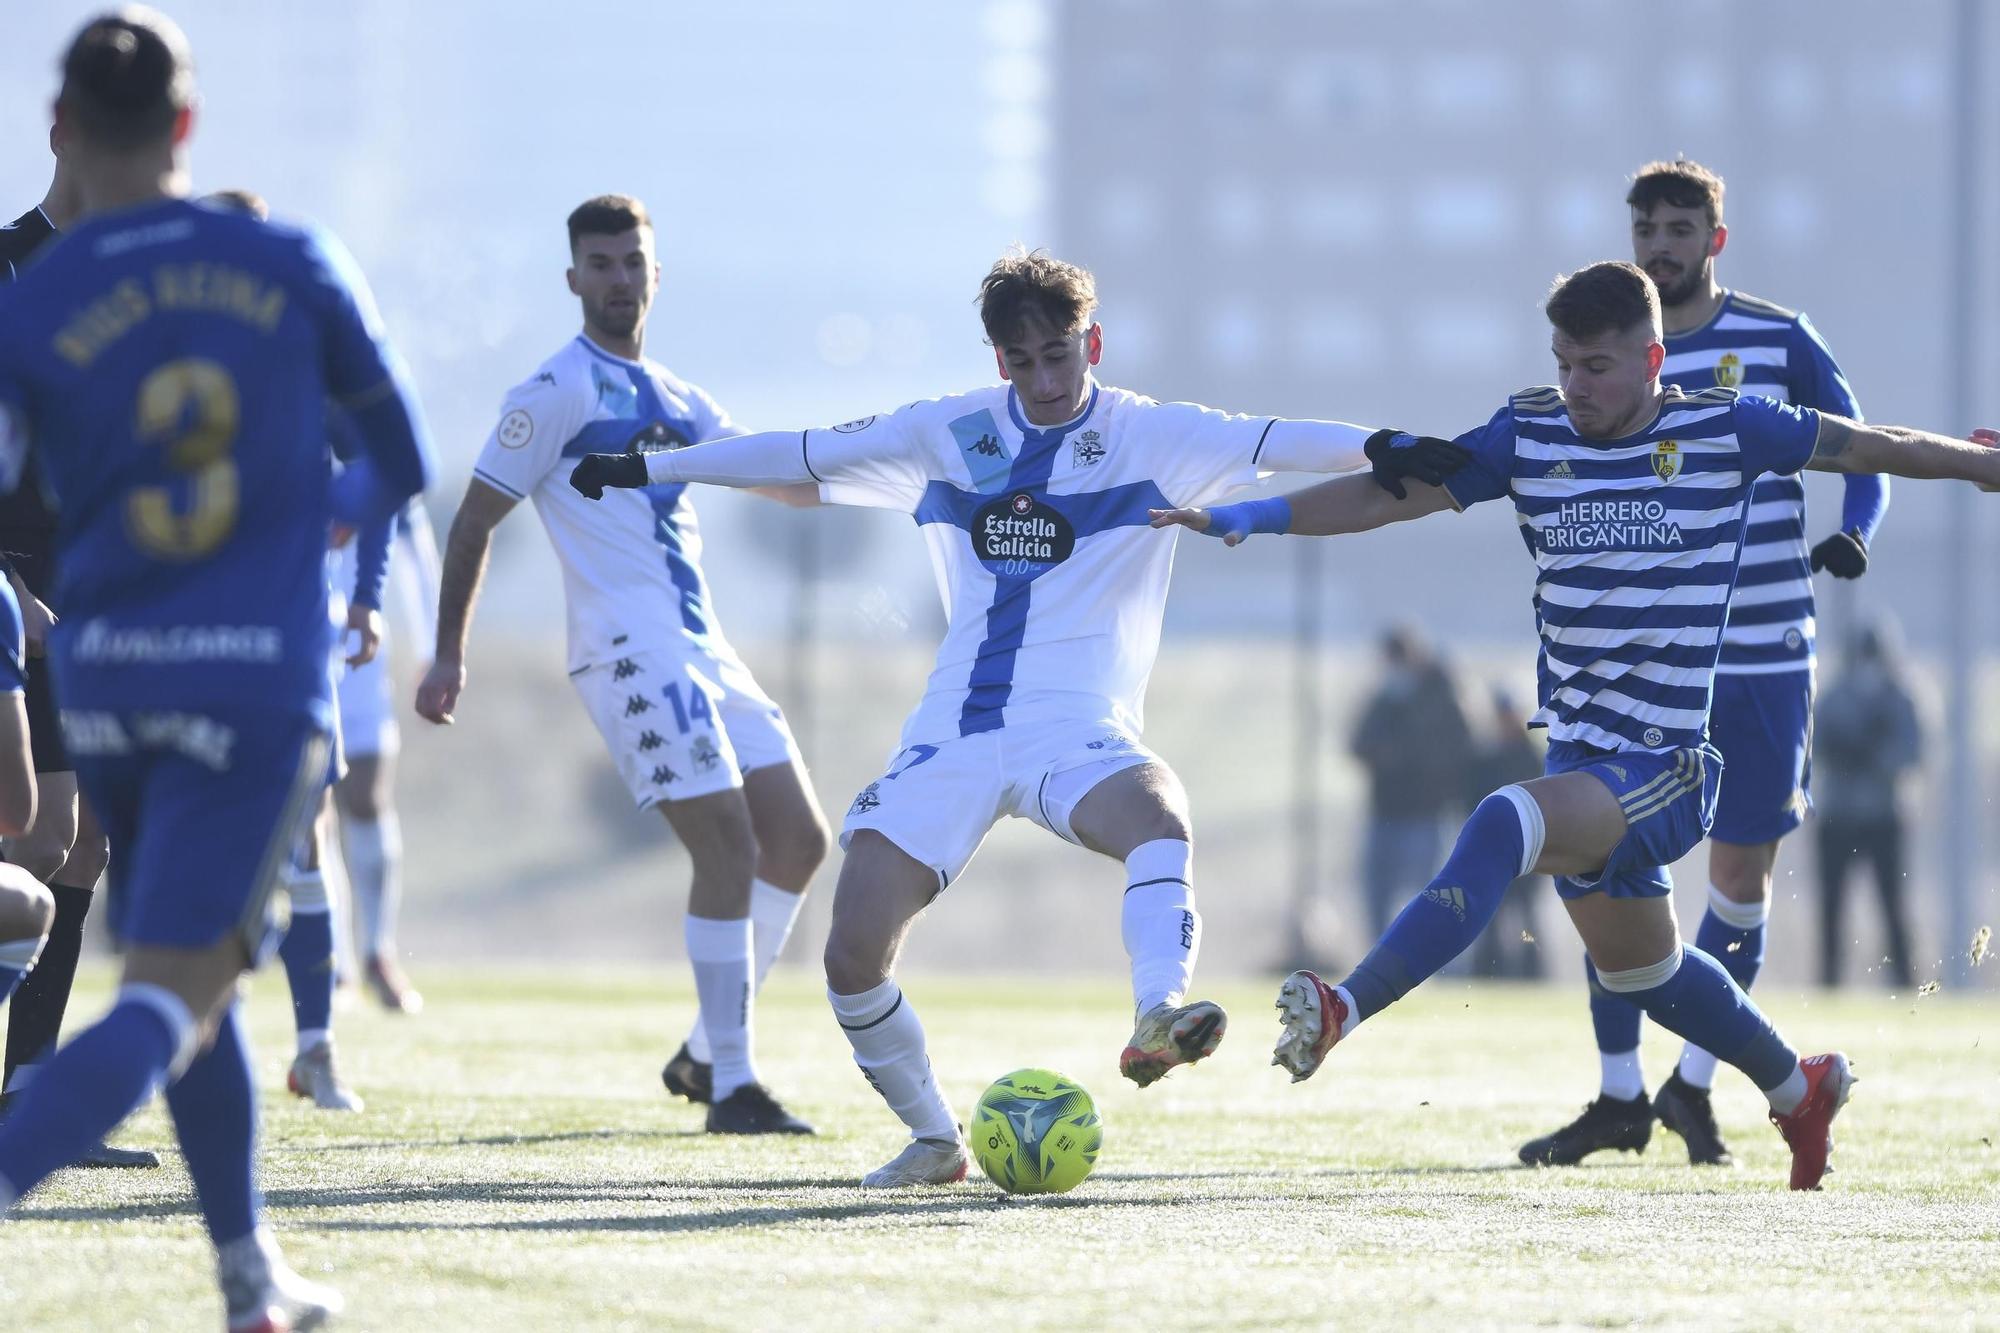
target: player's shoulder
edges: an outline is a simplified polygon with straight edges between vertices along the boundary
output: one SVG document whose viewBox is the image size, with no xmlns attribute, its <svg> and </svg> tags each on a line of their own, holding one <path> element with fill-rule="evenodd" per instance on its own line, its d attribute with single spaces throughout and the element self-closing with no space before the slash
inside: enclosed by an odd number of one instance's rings
<svg viewBox="0 0 2000 1333">
<path fill-rule="evenodd" d="M 907 429 L 948 428 L 957 423 L 974 421 L 984 415 L 995 426 L 1008 419 L 1009 386 L 1002 383 L 905 403 L 887 415 Z M 857 429 L 856 423 L 846 423 L 846 428 Z M 863 424 L 876 418 L 863 418 Z"/>
<path fill-rule="evenodd" d="M 1560 416 L 1564 414 L 1565 407 L 1560 388 L 1552 385 L 1537 385 L 1518 390 L 1509 396 L 1507 409 L 1517 418 L 1530 418 Z"/>
<path fill-rule="evenodd" d="M 510 390 L 510 397 L 530 397 L 552 402 L 570 396 L 579 396 L 589 392 L 593 382 L 592 370 L 594 359 L 584 337 L 579 333 L 567 340 L 537 365 L 534 370 L 515 383 Z"/>
<path fill-rule="evenodd" d="M 1732 289 L 1725 297 L 1724 306 L 1725 312 L 1739 319 L 1781 325 L 1794 325 L 1805 319 L 1801 313 L 1772 301 Z"/>
</svg>

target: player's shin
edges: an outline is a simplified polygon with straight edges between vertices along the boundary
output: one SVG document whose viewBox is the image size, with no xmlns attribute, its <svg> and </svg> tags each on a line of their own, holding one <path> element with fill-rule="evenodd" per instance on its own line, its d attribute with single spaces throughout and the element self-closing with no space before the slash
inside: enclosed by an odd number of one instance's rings
<svg viewBox="0 0 2000 1333">
<path fill-rule="evenodd" d="M 1750 990 L 1765 958 L 1769 897 L 1754 903 L 1738 903 L 1710 885 L 1709 904 L 1696 934 L 1696 945 L 1723 966 L 1740 988 Z M 1682 1079 L 1693 1087 L 1706 1089 L 1712 1086 L 1717 1062 L 1715 1055 L 1692 1042 L 1684 1048 L 1678 1068 Z"/>
<path fill-rule="evenodd" d="M 255 1158 L 258 1122 L 251 1062 L 238 1001 L 232 1003 L 220 1021 L 214 1041 L 167 1090 L 166 1099 L 210 1237 L 218 1249 L 254 1233 L 262 1204 L 255 1185 Z"/>
<path fill-rule="evenodd" d="M 1179 1006 L 1187 993 L 1200 946 L 1201 918 L 1195 909 L 1191 884 L 1191 843 L 1181 839 L 1159 839 L 1138 845 L 1125 859 L 1128 881 L 1121 908 L 1121 934 L 1130 962 L 1135 1011 L 1141 1015 L 1160 1005 Z"/>
<path fill-rule="evenodd" d="M 1486 796 L 1467 821 L 1442 871 L 1397 916 L 1381 939 L 1340 986 L 1351 999 L 1350 1022 L 1357 1022 L 1392 1004 L 1471 945 L 1491 921 L 1511 883 L 1539 861 L 1546 832 L 1542 812 L 1530 792 L 1512 784 Z"/>
<path fill-rule="evenodd" d="M 359 917 L 362 950 L 368 957 L 392 957 L 396 954 L 395 929 L 400 906 L 401 888 L 402 838 L 399 817 L 393 810 L 383 810 L 376 819 L 351 818 L 342 825 L 345 856 Z"/>
<path fill-rule="evenodd" d="M 128 983 L 107 1015 L 60 1049 L 22 1093 L 0 1130 L 0 1193 L 24 1194 L 54 1170 L 73 1163 L 148 1099 L 164 1079 L 177 1076 L 194 1056 L 198 1035 L 195 1021 L 184 1002 L 163 987 Z"/>
<path fill-rule="evenodd" d="M 1629 998 L 1661 1025 L 1743 1071 L 1765 1093 L 1773 1109 L 1782 1114 L 1795 1108 L 1806 1089 L 1796 1053 L 1785 1043 L 1768 1020 L 1716 960 L 1696 946 L 1676 946 L 1673 953 L 1654 965 L 1620 971 L 1599 971 L 1599 982 L 1608 990 Z"/>
<path fill-rule="evenodd" d="M 959 1136 L 954 1118 L 939 1089 L 928 1058 L 923 1027 L 893 977 L 867 991 L 847 996 L 828 990 L 829 1001 L 864 1076 L 911 1131 L 912 1137 L 956 1141 Z"/>
<path fill-rule="evenodd" d="M 1594 964 L 1585 956 L 1585 969 L 1588 986 L 1590 1012 L 1601 1063 L 1601 1091 L 1603 1095 L 1627 1101 L 1642 1095 L 1645 1090 L 1639 1051 L 1643 1011 L 1624 995 L 1608 990 L 1603 986 Z"/>
<path fill-rule="evenodd" d="M 286 868 L 283 878 L 291 898 L 291 919 L 279 951 L 289 985 L 294 1011 L 298 1050 L 302 1056 L 329 1041 L 335 980 L 334 945 L 330 904 L 322 872 L 293 865 Z"/>
<path fill-rule="evenodd" d="M 35 964 L 47 937 L 38 936 L 0 943 L 0 1003 L 5 1003 Z"/>
<path fill-rule="evenodd" d="M 752 1050 L 752 924 L 747 917 L 727 921 L 690 915 L 685 920 L 684 935 L 700 1009 L 698 1024 L 704 1032 L 712 1065 L 713 1098 L 722 1101 L 739 1087 L 756 1081 Z"/>
<path fill-rule="evenodd" d="M 12 1094 L 32 1078 L 40 1062 L 51 1053 L 58 1039 L 82 950 L 85 923 L 93 898 L 93 890 L 59 883 L 48 886 L 55 902 L 55 918 L 32 970 L 20 982 L 8 1013 L 5 1061 L 5 1091 Z"/>
</svg>

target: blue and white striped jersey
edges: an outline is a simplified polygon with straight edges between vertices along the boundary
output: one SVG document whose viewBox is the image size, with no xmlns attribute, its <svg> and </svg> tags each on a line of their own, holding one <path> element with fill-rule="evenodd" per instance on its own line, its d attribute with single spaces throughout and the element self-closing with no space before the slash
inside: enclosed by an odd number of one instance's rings
<svg viewBox="0 0 2000 1333">
<path fill-rule="evenodd" d="M 692 444 L 741 433 L 711 396 L 650 360 L 633 361 L 611 355 L 579 333 L 507 395 L 498 422 L 474 466 L 474 477 L 517 499 L 532 498 L 560 562 L 565 586 L 569 672 L 640 651 L 678 651 L 689 638 L 723 651 L 700 561 L 702 545 L 695 514 L 681 484 L 611 491 L 594 503 L 567 485 L 570 468 L 585 453 L 619 453 L 649 424 L 673 444 Z"/>
<path fill-rule="evenodd" d="M 1698 329 L 1666 335 L 1661 381 L 1692 393 L 1717 386 L 1858 419 L 1860 414 L 1852 389 L 1822 339 L 1805 316 L 1731 290 L 1713 317 Z M 1771 476 L 1755 484 L 1736 588 L 1716 670 L 1744 674 L 1765 674 L 1810 669 L 1816 632 L 1803 483 L 1797 476 Z M 1866 492 L 1872 514 L 1878 518 L 1885 484 L 1875 476 L 1849 476 L 1850 509 L 1857 490 Z"/>
<path fill-rule="evenodd" d="M 1693 746 L 1704 739 L 1722 631 L 1736 580 L 1755 482 L 1763 474 L 1793 475 L 1809 461 L 1817 438 L 1818 412 L 1718 387 L 1691 394 L 1669 387 L 1657 416 L 1645 429 L 1617 440 L 1586 439 L 1572 428 L 1559 389 L 1544 386 L 1517 394 L 1484 426 L 1459 437 L 1474 458 L 1446 483 L 1459 507 L 1510 494 L 1539 573 L 1534 601 L 1542 647 L 1538 667 L 1538 710 L 1530 724 L 1547 727 L 1550 738 L 1614 750 L 1661 750 Z"/>
</svg>

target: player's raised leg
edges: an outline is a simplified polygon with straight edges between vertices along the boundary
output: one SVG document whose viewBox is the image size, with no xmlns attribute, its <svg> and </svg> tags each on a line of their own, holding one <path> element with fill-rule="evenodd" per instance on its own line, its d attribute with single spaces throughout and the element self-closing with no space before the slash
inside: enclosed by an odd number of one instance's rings
<svg viewBox="0 0 2000 1333">
<path fill-rule="evenodd" d="M 1120 1058 L 1120 1073 L 1143 1088 L 1179 1065 L 1194 1063 L 1215 1052 L 1226 1030 L 1226 1012 L 1212 1001 L 1187 999 L 1200 943 L 1202 924 L 1194 902 L 1192 838 L 1185 789 L 1165 763 L 1155 761 L 1125 767 L 1093 783 L 1067 816 L 1069 833 L 1086 847 L 1124 862 L 1127 882 L 1121 909 L 1121 934 L 1130 962 L 1136 1027 Z M 1065 774 L 1058 772 L 1045 785 L 1060 817 Z"/>
<path fill-rule="evenodd" d="M 910 1131 L 911 1141 L 893 1160 L 864 1177 L 862 1185 L 873 1188 L 949 1183 L 964 1179 L 971 1160 L 959 1127 L 938 1086 L 927 1053 L 923 1027 L 892 973 L 912 921 L 941 889 L 941 876 L 874 829 L 850 829 L 825 952 L 829 1000 L 863 1074 Z"/>
</svg>

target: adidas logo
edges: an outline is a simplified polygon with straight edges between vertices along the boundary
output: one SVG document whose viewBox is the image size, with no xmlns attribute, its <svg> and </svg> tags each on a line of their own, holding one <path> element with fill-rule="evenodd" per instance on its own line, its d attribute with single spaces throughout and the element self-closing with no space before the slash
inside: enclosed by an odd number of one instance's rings
<svg viewBox="0 0 2000 1333">
<path fill-rule="evenodd" d="M 1575 474 L 1569 463 L 1565 460 L 1556 463 L 1547 470 L 1544 475 L 1546 479 L 1555 480 L 1575 480 Z"/>
<path fill-rule="evenodd" d="M 1464 922 L 1466 918 L 1466 900 L 1462 889 L 1456 886 L 1427 888 L 1423 893 L 1423 897 L 1451 910 L 1459 922 Z"/>
</svg>

